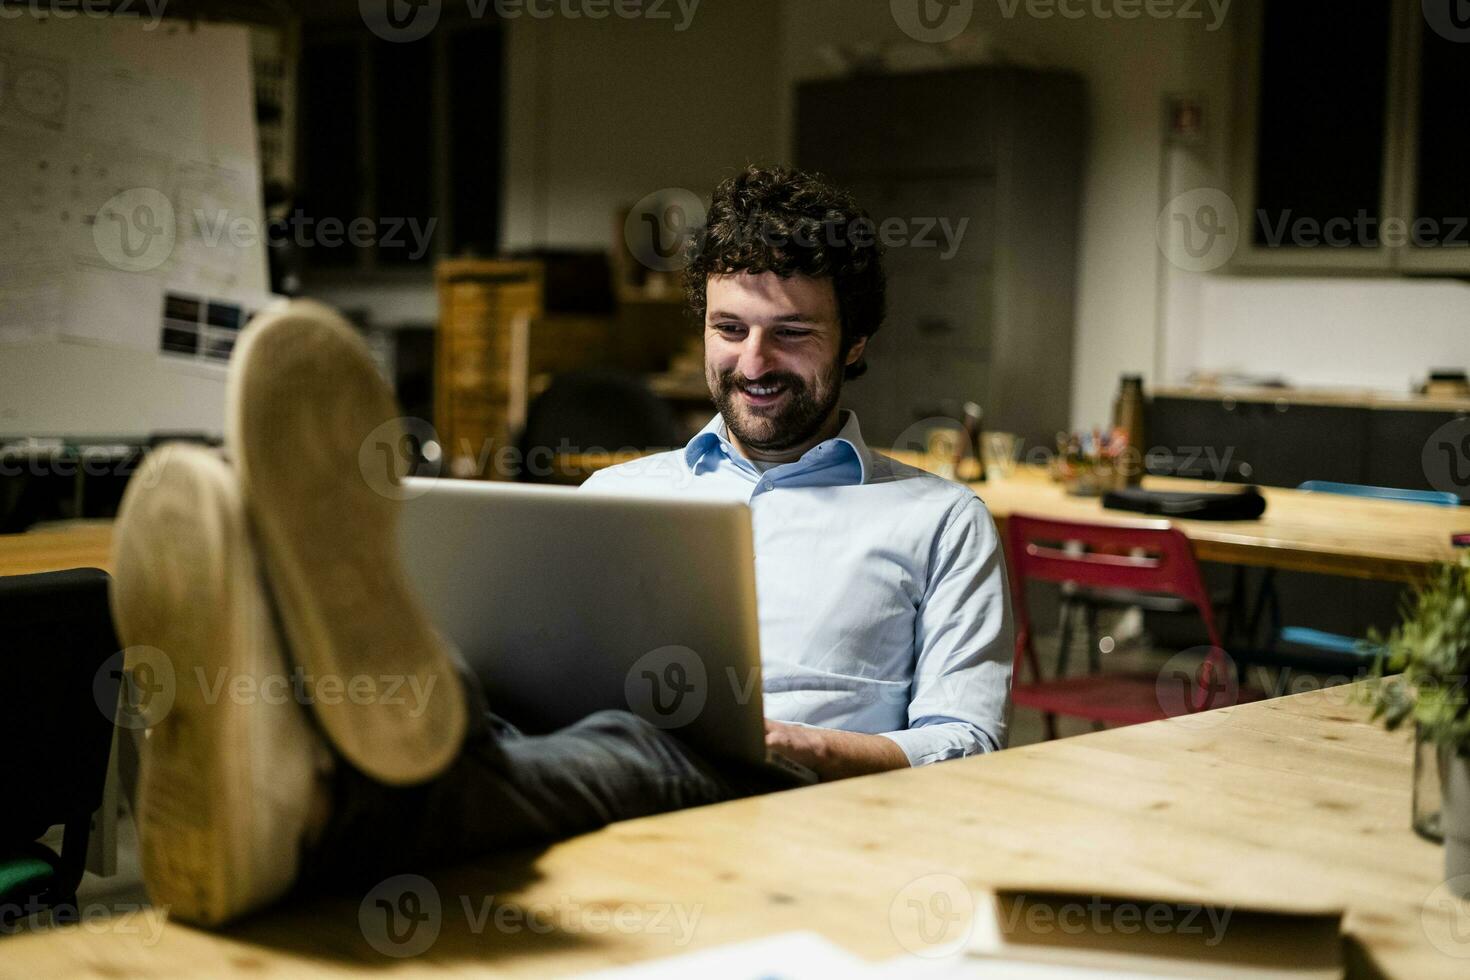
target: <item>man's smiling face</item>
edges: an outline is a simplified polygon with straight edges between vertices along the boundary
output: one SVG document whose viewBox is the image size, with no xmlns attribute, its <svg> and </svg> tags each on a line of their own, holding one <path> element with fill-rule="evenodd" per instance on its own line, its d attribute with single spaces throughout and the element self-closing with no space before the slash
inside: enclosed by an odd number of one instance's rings
<svg viewBox="0 0 1470 980">
<path fill-rule="evenodd" d="M 757 454 L 781 454 L 804 450 L 824 436 L 823 430 L 834 422 L 845 366 L 861 357 L 865 339 L 843 352 L 839 311 L 832 280 L 797 275 L 786 278 L 767 272 L 709 276 L 706 287 L 705 366 L 708 387 L 730 431 L 742 448 Z"/>
</svg>

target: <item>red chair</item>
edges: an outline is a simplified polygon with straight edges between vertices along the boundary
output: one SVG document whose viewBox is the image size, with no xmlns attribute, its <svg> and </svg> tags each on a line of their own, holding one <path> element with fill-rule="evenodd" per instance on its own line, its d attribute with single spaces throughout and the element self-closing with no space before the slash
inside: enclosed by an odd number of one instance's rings
<svg viewBox="0 0 1470 980">
<path fill-rule="evenodd" d="M 1056 715 L 1120 725 L 1135 724 L 1256 699 L 1258 695 L 1241 689 L 1222 645 L 1213 610 L 1188 538 L 1166 521 L 1142 521 L 1123 524 L 1098 524 L 1055 520 L 1012 514 L 1007 520 L 1007 539 L 1017 628 L 1013 703 L 1044 712 L 1047 738 L 1056 738 Z M 1027 581 L 1032 579 L 1106 590 L 1121 589 L 1153 596 L 1176 597 L 1195 607 L 1203 621 L 1211 646 L 1199 668 L 1192 672 L 1167 668 L 1165 673 L 1100 673 L 1044 680 L 1034 648 L 1026 600 Z M 1033 681 L 1020 684 L 1023 662 Z"/>
</svg>

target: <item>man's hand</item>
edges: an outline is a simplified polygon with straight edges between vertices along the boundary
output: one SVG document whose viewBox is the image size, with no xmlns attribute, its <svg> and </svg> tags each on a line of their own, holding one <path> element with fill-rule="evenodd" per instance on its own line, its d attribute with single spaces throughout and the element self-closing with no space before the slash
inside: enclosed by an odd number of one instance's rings
<svg viewBox="0 0 1470 980">
<path fill-rule="evenodd" d="M 780 755 L 812 770 L 824 781 L 908 767 L 908 758 L 895 742 L 883 736 L 798 725 L 766 719 L 766 746 Z"/>
</svg>

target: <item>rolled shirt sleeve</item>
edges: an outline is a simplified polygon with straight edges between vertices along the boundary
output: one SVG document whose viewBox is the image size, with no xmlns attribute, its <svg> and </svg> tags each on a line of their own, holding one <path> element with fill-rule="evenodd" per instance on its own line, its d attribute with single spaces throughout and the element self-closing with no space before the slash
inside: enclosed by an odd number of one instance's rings
<svg viewBox="0 0 1470 980">
<path fill-rule="evenodd" d="M 1003 552 L 994 522 L 981 501 L 973 495 L 957 504 L 937 539 L 930 574 L 915 621 L 915 667 L 907 730 L 882 733 L 900 746 L 913 766 L 1003 749 L 1007 744 L 1014 642 Z"/>
</svg>

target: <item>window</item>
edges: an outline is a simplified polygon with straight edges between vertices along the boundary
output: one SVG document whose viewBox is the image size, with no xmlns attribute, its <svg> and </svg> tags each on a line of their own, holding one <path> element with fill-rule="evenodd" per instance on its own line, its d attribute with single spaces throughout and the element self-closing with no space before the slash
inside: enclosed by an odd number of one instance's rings
<svg viewBox="0 0 1470 980">
<path fill-rule="evenodd" d="M 1241 10 L 1246 59 L 1239 102 L 1236 200 L 1250 231 L 1234 262 L 1236 269 L 1470 273 L 1470 189 L 1462 164 L 1470 150 L 1470 115 L 1464 93 L 1470 90 L 1470 45 L 1428 26 L 1421 0 L 1253 0 Z"/>
<path fill-rule="evenodd" d="M 503 33 L 495 24 L 444 25 L 419 42 L 399 43 L 326 29 L 308 33 L 302 43 L 299 188 L 289 228 L 307 270 L 375 271 L 427 268 L 438 258 L 468 250 L 493 253 L 498 248 L 501 183 Z"/>
</svg>

